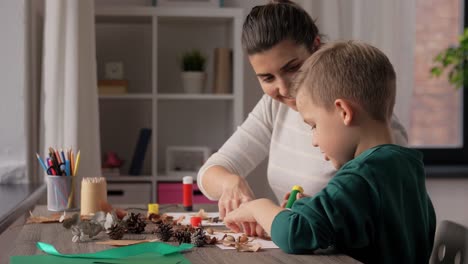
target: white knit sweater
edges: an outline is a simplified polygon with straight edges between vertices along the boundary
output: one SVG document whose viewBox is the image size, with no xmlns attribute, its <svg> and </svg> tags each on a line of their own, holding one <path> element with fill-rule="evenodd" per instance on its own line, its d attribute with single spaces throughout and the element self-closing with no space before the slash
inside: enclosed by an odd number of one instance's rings
<svg viewBox="0 0 468 264">
<path fill-rule="evenodd" d="M 299 113 L 266 95 L 263 96 L 245 121 L 217 152 L 212 155 L 202 167 L 198 173 L 197 182 L 200 189 L 209 199 L 215 200 L 208 195 L 201 184 L 203 175 L 208 168 L 217 165 L 222 166 L 231 172 L 245 177 L 268 156 L 268 181 L 277 199 L 281 201 L 284 195 L 295 185 L 301 185 L 307 195 L 314 195 L 326 185 L 336 171 L 330 162 L 324 160 L 324 156 L 318 148 L 312 146 L 312 134 L 309 126 L 305 124 Z M 392 122 L 392 126 L 396 143 L 400 145 L 407 145 L 407 136 L 405 131 L 394 115 Z"/>
</svg>

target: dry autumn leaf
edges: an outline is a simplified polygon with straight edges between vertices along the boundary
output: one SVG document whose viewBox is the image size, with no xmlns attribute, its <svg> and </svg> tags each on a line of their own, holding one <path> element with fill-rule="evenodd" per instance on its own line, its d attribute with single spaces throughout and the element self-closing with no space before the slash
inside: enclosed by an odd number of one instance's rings
<svg viewBox="0 0 468 264">
<path fill-rule="evenodd" d="M 236 243 L 236 245 L 235 246 L 238 252 L 256 252 L 261 249 L 261 245 L 257 243 L 249 243 L 245 244 L 241 243 Z"/>
</svg>

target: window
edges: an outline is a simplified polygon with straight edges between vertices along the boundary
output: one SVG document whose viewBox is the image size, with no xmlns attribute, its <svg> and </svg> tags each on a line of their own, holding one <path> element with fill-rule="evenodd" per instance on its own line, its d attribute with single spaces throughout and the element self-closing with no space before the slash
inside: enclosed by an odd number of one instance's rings
<svg viewBox="0 0 468 264">
<path fill-rule="evenodd" d="M 467 104 L 463 104 L 468 93 L 463 93 L 463 89 L 457 90 L 447 82 L 446 77 L 434 78 L 430 76 L 429 71 L 433 64 L 433 58 L 440 52 L 447 47 L 458 43 L 458 36 L 462 33 L 463 26 L 468 26 L 464 14 L 467 6 L 464 2 L 468 0 L 416 0 L 416 38 L 414 71 L 415 73 L 413 95 L 411 103 L 411 124 L 408 129 L 409 145 L 419 149 L 424 153 L 426 164 L 435 165 L 461 164 L 468 161 L 468 146 L 463 145 L 468 141 L 468 129 L 465 129 L 468 122 Z"/>
</svg>

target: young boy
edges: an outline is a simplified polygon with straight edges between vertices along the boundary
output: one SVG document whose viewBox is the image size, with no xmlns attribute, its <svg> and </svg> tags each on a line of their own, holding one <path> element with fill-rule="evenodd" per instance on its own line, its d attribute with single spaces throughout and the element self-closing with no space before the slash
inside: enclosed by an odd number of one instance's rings
<svg viewBox="0 0 468 264">
<path fill-rule="evenodd" d="M 421 153 L 415 150 L 394 145 L 389 124 L 395 101 L 396 81 L 394 69 L 386 56 L 376 48 L 366 44 L 352 41 L 326 44 L 306 61 L 296 79 L 295 90 L 297 97 L 297 108 L 304 120 L 312 129 L 312 142 L 339 171 L 324 189 L 315 196 L 298 199 L 289 211 L 266 199 L 254 200 L 229 213 L 224 220 L 227 226 L 238 232 L 243 224 L 257 221 L 271 236 L 273 241 L 287 253 L 311 253 L 315 250 L 333 247 L 338 251 L 365 263 L 428 263 L 432 249 L 436 222 L 434 209 L 425 188 L 425 175 Z"/>
</svg>

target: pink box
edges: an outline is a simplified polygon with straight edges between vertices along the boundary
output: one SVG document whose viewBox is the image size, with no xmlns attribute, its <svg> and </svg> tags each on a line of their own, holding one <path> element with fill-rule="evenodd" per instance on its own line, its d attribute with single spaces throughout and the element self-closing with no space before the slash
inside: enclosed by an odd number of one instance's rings
<svg viewBox="0 0 468 264">
<path fill-rule="evenodd" d="M 167 182 L 169 183 L 158 183 L 157 192 L 157 198 L 159 204 L 181 204 L 183 199 L 182 188 L 182 183 L 173 183 Z M 212 201 L 202 194 L 195 182 L 193 185 L 193 192 L 194 194 L 193 199 L 193 203 L 198 204 L 216 204 L 218 201 Z"/>
</svg>

